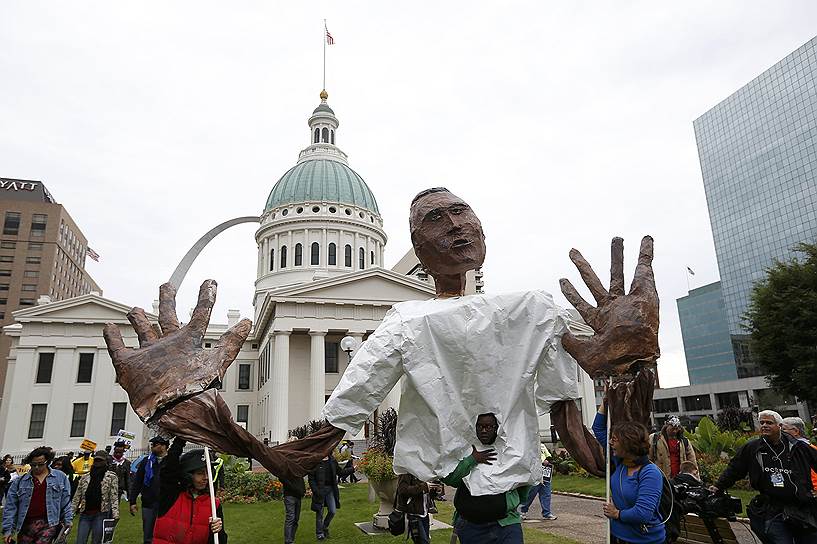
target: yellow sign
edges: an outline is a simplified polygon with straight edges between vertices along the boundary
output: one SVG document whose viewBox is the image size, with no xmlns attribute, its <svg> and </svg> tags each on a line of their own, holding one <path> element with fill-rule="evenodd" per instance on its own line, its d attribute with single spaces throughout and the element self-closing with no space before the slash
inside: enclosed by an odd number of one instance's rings
<svg viewBox="0 0 817 544">
<path fill-rule="evenodd" d="M 81 445 L 80 444 L 80 449 L 86 451 L 95 452 L 96 450 L 97 444 L 94 442 L 88 439 L 84 439 Z"/>
</svg>

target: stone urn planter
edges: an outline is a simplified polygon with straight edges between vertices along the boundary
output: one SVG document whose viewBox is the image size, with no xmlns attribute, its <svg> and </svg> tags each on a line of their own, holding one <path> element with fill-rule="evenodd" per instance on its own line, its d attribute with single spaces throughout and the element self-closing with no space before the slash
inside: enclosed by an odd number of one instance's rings
<svg viewBox="0 0 817 544">
<path fill-rule="evenodd" d="M 388 530 L 388 516 L 393 511 L 394 501 L 397 489 L 397 478 L 380 481 L 373 481 L 369 480 L 370 497 L 379 501 L 379 507 L 378 512 L 374 514 L 372 524 L 376 527 L 381 529 Z"/>
</svg>

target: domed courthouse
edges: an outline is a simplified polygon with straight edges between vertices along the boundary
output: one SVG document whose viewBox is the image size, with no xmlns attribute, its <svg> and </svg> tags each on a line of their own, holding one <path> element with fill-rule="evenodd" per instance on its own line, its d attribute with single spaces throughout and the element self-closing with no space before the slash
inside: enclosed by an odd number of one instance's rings
<svg viewBox="0 0 817 544">
<path fill-rule="evenodd" d="M 295 165 L 283 174 L 269 194 L 261 218 L 241 218 L 228 223 L 257 220 L 261 223 L 255 234 L 258 250 L 252 333 L 225 377 L 221 391 L 236 420 L 261 439 L 274 443 L 286 440 L 288 430 L 317 418 L 354 352 L 341 351 L 340 340 L 350 335 L 357 346 L 378 326 L 388 309 L 399 301 L 434 297 L 433 283 L 422 275 L 412 251 L 391 270 L 383 268 L 386 236 L 375 196 L 361 176 L 350 167 L 346 154 L 337 146 L 339 122 L 323 91 L 320 103 L 309 118 L 309 145 L 301 151 Z M 139 344 L 125 316 L 133 302 L 115 302 L 93 293 L 55 303 L 42 296 L 38 305 L 14 313 L 16 323 L 3 329 L 13 339 L 3 403 L 0 409 L 0 439 L 4 452 L 25 452 L 42 443 L 60 450 L 77 450 L 84 437 L 106 446 L 121 428 L 135 433 L 137 445 L 147 445 L 148 431 L 128 405 L 126 393 L 115 382 L 115 375 L 101 332 L 105 322 L 117 322 L 129 347 Z M 231 309 L 225 325 L 210 324 L 203 347 L 213 347 L 221 334 L 241 317 Z M 226 227 L 226 223 L 204 236 L 184 259 L 180 278 L 207 242 Z M 383 403 L 387 406 L 397 406 L 399 384 Z M 157 322 L 156 305 L 150 319 Z"/>
</svg>

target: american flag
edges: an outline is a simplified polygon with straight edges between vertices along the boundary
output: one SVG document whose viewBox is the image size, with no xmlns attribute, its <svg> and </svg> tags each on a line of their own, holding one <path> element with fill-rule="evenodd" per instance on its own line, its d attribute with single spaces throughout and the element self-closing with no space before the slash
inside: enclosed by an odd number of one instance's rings
<svg viewBox="0 0 817 544">
<path fill-rule="evenodd" d="M 695 273 L 691 268 L 687 266 L 687 271 L 689 274 L 694 276 L 695 274 Z"/>
<path fill-rule="evenodd" d="M 88 257 L 97 262 L 99 262 L 99 258 L 100 258 L 99 254 L 89 247 L 86 247 L 86 253 Z"/>
<path fill-rule="evenodd" d="M 328 45 L 334 45 L 334 39 L 328 29 L 326 29 L 326 40 Z"/>
</svg>

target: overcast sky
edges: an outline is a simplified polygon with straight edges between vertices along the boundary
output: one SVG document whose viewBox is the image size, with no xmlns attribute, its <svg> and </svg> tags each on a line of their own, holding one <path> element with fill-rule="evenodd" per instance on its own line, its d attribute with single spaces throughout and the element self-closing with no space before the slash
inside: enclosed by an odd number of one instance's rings
<svg viewBox="0 0 817 544">
<path fill-rule="evenodd" d="M 330 103 L 341 122 L 337 142 L 376 195 L 387 233 L 386 262 L 390 267 L 410 246 L 406 218 L 411 197 L 424 187 L 444 185 L 468 201 L 479 214 L 487 237 L 486 290 L 493 292 L 540 288 L 556 293 L 560 276 L 582 283 L 566 254 L 572 246 L 581 250 L 606 283 L 611 236 L 624 236 L 629 279 L 642 234 L 655 236 L 655 270 L 661 301 L 662 386 L 688 383 L 675 299 L 687 294 L 687 265 L 694 270 L 693 288 L 719 279 L 692 124 L 693 120 L 816 34 L 817 2 L 503 2 L 289 2 L 289 9 L 268 1 L 111 2 L 4 0 L 0 7 L 0 176 L 42 180 L 77 222 L 102 260 L 87 267 L 110 299 L 147 308 L 190 245 L 207 230 L 231 217 L 260 214 L 270 189 L 310 141 L 306 120 L 320 100 L 323 18 L 337 43 L 328 50 L 327 85 Z M 225 322 L 228 307 L 251 316 L 256 253 L 253 225 L 241 225 L 211 243 L 193 267 L 179 294 L 179 309 L 192 307 L 200 280 L 212 277 L 220 283 L 214 322 Z"/>
</svg>

